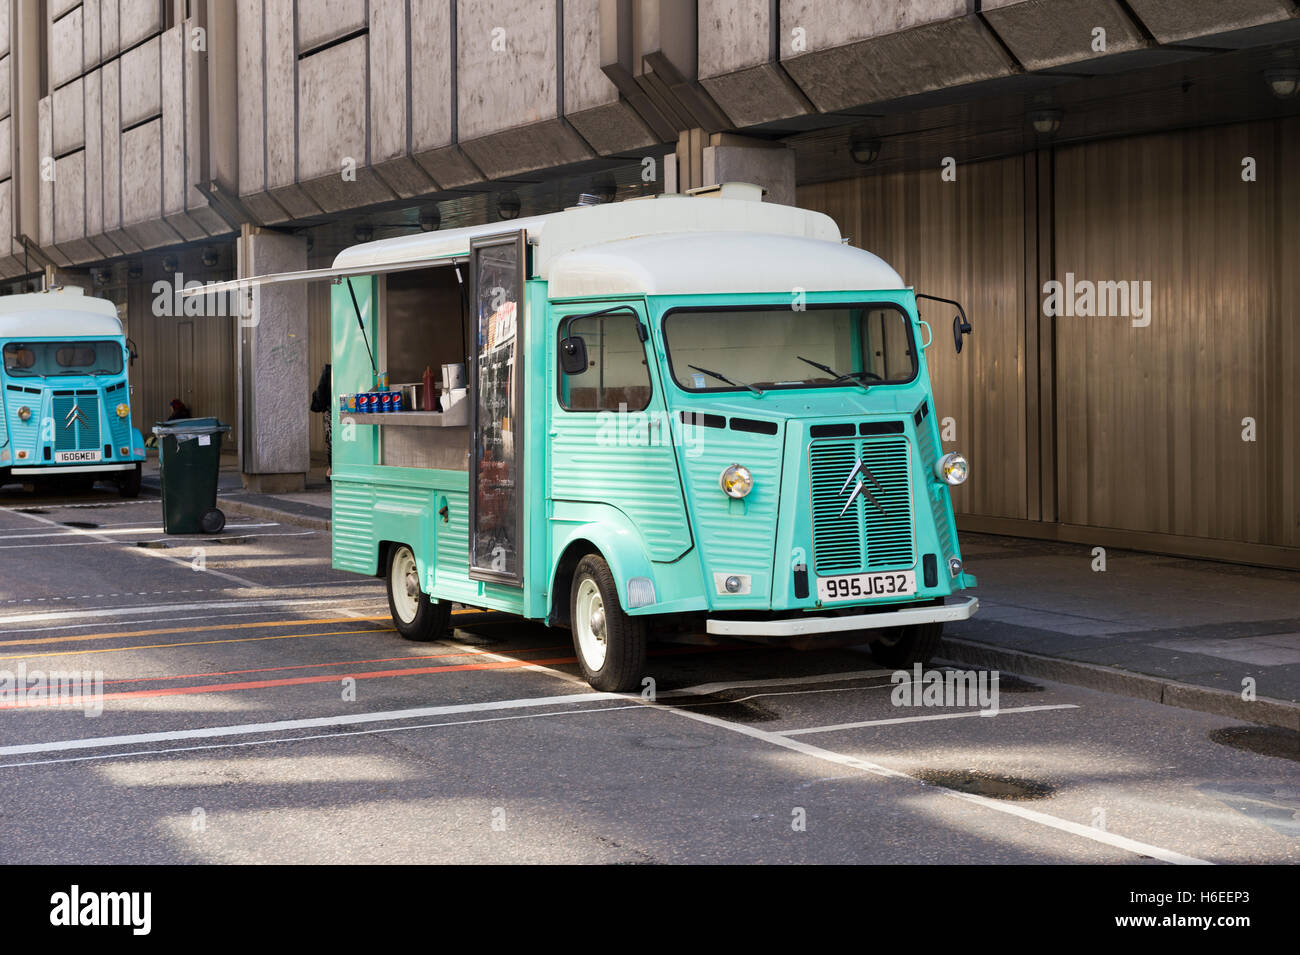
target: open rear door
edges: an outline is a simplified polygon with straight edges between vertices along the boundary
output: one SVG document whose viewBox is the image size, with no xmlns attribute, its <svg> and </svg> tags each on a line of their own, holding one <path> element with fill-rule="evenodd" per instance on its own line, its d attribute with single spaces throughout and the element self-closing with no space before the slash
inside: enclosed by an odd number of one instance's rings
<svg viewBox="0 0 1300 955">
<path fill-rule="evenodd" d="M 526 242 L 522 229 L 511 233 L 473 238 L 470 246 L 471 328 L 470 407 L 471 443 L 469 486 L 469 578 L 523 587 L 524 371 L 524 302 Z"/>
</svg>

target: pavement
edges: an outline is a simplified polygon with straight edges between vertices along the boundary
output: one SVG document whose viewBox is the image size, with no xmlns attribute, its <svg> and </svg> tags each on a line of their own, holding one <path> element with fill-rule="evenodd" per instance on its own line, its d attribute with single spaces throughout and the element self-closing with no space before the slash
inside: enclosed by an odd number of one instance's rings
<svg viewBox="0 0 1300 955">
<path fill-rule="evenodd" d="M 972 619 L 946 625 L 941 660 L 1067 683 L 1300 732 L 1300 573 L 1116 550 L 1106 551 L 1103 563 L 1088 546 L 964 533 L 961 538 L 966 567 L 979 578 L 980 609 Z M 330 528 L 330 489 L 323 462 L 315 462 L 302 493 L 264 494 L 244 490 L 235 456 L 224 454 L 218 494 L 221 506 L 254 517 L 324 531 Z M 158 490 L 157 456 L 146 465 L 143 482 L 147 493 Z"/>
</svg>

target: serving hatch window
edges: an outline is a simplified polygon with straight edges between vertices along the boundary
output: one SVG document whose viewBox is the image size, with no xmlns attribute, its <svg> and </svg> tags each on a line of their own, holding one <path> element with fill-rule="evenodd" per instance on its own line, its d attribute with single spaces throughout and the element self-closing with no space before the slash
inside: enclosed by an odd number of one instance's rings
<svg viewBox="0 0 1300 955">
<path fill-rule="evenodd" d="M 897 306 L 808 306 L 805 311 L 782 308 L 685 309 L 671 311 L 663 321 L 664 337 L 674 380 L 687 391 L 765 390 L 830 386 L 852 387 L 856 380 L 867 386 L 910 382 L 918 371 L 914 341 L 907 315 Z"/>
<path fill-rule="evenodd" d="M 43 377 L 77 375 L 117 375 L 123 371 L 123 348 L 119 342 L 109 341 L 43 342 L 13 342 L 5 344 L 3 351 L 5 371 L 12 376 Z"/>
</svg>

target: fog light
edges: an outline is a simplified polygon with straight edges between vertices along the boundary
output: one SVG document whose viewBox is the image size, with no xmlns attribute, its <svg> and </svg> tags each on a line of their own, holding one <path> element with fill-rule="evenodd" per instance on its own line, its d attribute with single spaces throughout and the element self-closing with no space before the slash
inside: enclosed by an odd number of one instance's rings
<svg viewBox="0 0 1300 955">
<path fill-rule="evenodd" d="M 739 499 L 746 497 L 753 488 L 753 476 L 749 469 L 738 464 L 733 464 L 725 469 L 720 476 L 720 487 L 730 498 Z"/>
<path fill-rule="evenodd" d="M 962 573 L 963 565 L 962 561 L 958 558 L 954 557 L 949 559 L 949 567 L 951 576 L 955 577 L 960 575 Z"/>
<path fill-rule="evenodd" d="M 968 472 L 968 462 L 960 453 L 952 452 L 941 457 L 935 466 L 936 477 L 950 485 L 960 485 L 966 480 Z"/>
<path fill-rule="evenodd" d="M 30 408 L 26 406 L 23 406 L 18 409 L 17 413 L 20 420 L 26 422 L 31 418 L 31 412 Z"/>
<path fill-rule="evenodd" d="M 116 413 L 119 418 L 124 419 L 128 417 L 129 413 L 129 406 L 125 403 L 119 403 L 116 407 Z"/>
</svg>

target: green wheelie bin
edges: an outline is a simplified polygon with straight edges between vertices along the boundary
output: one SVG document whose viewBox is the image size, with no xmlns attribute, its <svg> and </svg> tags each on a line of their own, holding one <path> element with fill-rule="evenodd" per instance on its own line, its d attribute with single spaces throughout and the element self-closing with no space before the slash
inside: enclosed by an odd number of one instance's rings
<svg viewBox="0 0 1300 955">
<path fill-rule="evenodd" d="M 225 527 L 225 515 L 216 505 L 222 436 L 232 429 L 215 418 L 192 418 L 159 422 L 152 428 L 159 444 L 164 532 L 168 534 L 217 533 Z"/>
</svg>

